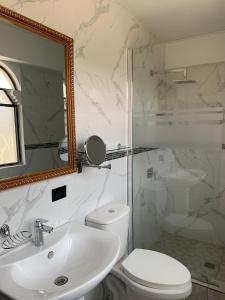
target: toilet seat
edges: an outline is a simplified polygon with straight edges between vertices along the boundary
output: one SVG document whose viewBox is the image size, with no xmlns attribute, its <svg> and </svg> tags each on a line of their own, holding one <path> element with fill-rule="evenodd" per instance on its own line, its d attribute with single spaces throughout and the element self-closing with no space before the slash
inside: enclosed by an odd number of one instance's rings
<svg viewBox="0 0 225 300">
<path fill-rule="evenodd" d="M 191 293 L 192 289 L 192 285 L 190 272 L 180 263 L 176 260 L 166 255 L 165 255 L 168 259 L 167 263 L 171 259 L 175 261 L 173 265 L 176 266 L 181 264 L 184 268 L 184 272 L 183 283 L 181 280 L 176 283 L 174 278 L 172 285 L 171 280 L 169 285 L 161 284 L 165 282 L 159 280 L 156 283 L 156 279 L 154 280 L 146 281 L 147 277 L 143 277 L 143 274 L 141 273 L 142 276 L 137 276 L 136 269 L 138 272 L 138 264 L 134 269 L 134 262 L 138 263 L 138 258 L 145 256 L 146 252 L 149 252 L 149 257 L 151 257 L 145 265 L 145 270 L 148 263 L 154 261 L 154 257 L 159 257 L 164 256 L 164 254 L 148 250 L 140 249 L 135 249 L 129 256 L 119 261 L 113 268 L 111 274 L 123 281 L 123 282 L 133 290 L 146 297 L 157 299 L 171 300 L 180 299 L 184 299 L 188 297 Z M 159 264 L 158 271 L 161 275 L 162 272 L 169 274 L 164 266 Z M 164 257 L 164 258 L 166 262 L 166 258 Z M 141 271 L 141 265 L 140 268 Z"/>
<path fill-rule="evenodd" d="M 184 288 L 190 283 L 191 277 L 189 270 L 182 264 L 173 258 L 164 254 L 157 252 L 149 250 L 140 249 L 136 249 L 121 263 L 122 270 L 130 279 L 144 286 L 162 290 L 167 289 L 175 289 Z"/>
</svg>

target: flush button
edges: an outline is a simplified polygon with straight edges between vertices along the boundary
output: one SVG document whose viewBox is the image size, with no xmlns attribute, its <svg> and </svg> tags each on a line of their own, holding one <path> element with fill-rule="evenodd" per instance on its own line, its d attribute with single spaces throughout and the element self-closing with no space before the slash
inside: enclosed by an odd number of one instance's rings
<svg viewBox="0 0 225 300">
<path fill-rule="evenodd" d="M 109 209 L 108 212 L 111 213 L 115 213 L 115 210 L 111 209 Z"/>
</svg>

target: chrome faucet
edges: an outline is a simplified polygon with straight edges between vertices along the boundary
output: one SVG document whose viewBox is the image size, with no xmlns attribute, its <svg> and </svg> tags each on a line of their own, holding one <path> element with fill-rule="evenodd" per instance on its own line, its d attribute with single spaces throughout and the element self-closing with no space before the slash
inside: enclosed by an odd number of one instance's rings
<svg viewBox="0 0 225 300">
<path fill-rule="evenodd" d="M 43 231 L 44 232 L 51 233 L 53 231 L 53 227 L 44 225 L 43 223 L 47 223 L 48 221 L 44 219 L 36 219 L 34 222 L 34 242 L 35 246 L 39 247 L 43 245 L 44 243 Z"/>
</svg>

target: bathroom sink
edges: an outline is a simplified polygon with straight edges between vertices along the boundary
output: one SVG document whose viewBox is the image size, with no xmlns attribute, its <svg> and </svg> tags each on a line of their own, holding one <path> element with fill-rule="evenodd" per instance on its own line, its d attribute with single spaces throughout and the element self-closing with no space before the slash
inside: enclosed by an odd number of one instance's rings
<svg viewBox="0 0 225 300">
<path fill-rule="evenodd" d="M 28 300 L 44 299 L 53 300 L 59 299 L 68 300 L 74 300 L 84 295 L 100 283 L 104 278 L 108 274 L 118 258 L 120 247 L 119 238 L 107 232 L 72 222 L 64 225 L 55 230 L 51 235 L 45 235 L 45 244 L 40 248 L 35 247 L 31 242 L 6 254 L 0 258 L 0 289 L 7 294 L 15 299 Z"/>
</svg>

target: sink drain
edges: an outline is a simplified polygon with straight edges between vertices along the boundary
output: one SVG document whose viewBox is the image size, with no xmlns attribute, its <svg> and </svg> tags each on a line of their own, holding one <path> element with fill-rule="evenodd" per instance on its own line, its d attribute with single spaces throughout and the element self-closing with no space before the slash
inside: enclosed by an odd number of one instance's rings
<svg viewBox="0 0 225 300">
<path fill-rule="evenodd" d="M 56 284 L 54 285 L 60 286 L 64 285 L 68 282 L 68 278 L 65 276 L 60 276 L 56 278 L 54 282 Z"/>
</svg>

